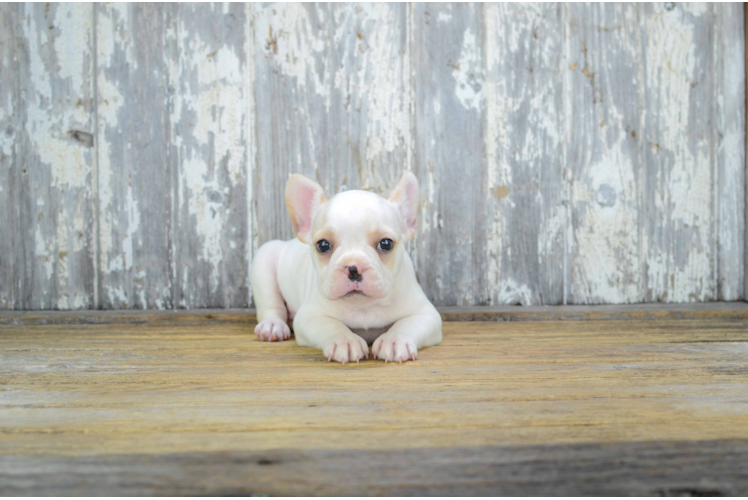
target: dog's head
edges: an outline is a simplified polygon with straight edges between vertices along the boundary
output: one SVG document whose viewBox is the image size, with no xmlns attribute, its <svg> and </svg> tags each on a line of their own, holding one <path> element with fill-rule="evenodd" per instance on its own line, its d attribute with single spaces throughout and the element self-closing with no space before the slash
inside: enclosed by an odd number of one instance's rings
<svg viewBox="0 0 748 500">
<path fill-rule="evenodd" d="M 301 175 L 291 175 L 286 187 L 285 198 L 295 233 L 299 240 L 311 245 L 314 264 L 318 271 L 321 291 L 330 300 L 361 300 L 383 298 L 389 294 L 401 265 L 404 252 L 403 243 L 414 236 L 417 225 L 416 215 L 419 196 L 418 182 L 414 175 L 406 172 L 388 199 L 370 192 L 355 190 L 339 193 L 327 201 L 321 187 L 315 182 Z"/>
</svg>

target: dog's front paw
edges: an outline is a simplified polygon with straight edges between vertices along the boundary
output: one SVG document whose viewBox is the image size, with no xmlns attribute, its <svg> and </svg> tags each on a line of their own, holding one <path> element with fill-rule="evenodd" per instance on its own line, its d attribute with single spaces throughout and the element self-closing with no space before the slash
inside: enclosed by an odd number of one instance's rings
<svg viewBox="0 0 748 500">
<path fill-rule="evenodd" d="M 290 329 L 286 322 L 275 316 L 269 316 L 258 324 L 255 329 L 255 333 L 260 339 L 268 341 L 282 341 L 290 338 Z"/>
<path fill-rule="evenodd" d="M 369 351 L 368 345 L 364 339 L 352 333 L 348 334 L 340 335 L 332 339 L 328 345 L 323 350 L 324 355 L 328 358 L 328 361 L 337 361 L 344 364 L 347 362 L 357 362 L 361 359 L 367 358 Z"/>
<path fill-rule="evenodd" d="M 402 362 L 410 360 L 415 361 L 417 357 L 417 349 L 415 344 L 409 337 L 395 333 L 388 332 L 376 339 L 372 346 L 372 352 L 374 357 L 388 362 Z"/>
</svg>

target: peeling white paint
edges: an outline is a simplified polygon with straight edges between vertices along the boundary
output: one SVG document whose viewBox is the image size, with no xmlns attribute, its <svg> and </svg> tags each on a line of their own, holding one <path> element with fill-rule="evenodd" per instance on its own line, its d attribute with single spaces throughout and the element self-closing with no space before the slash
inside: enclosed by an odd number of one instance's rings
<svg viewBox="0 0 748 500">
<path fill-rule="evenodd" d="M 122 285 L 116 287 L 107 287 L 106 290 L 109 300 L 111 304 L 119 305 L 120 308 L 127 308 L 128 302 L 127 295 Z"/>
<path fill-rule="evenodd" d="M 576 298 L 588 297 L 604 303 L 630 303 L 641 301 L 639 257 L 637 253 L 638 223 L 638 211 L 631 209 L 636 207 L 635 166 L 626 145 L 628 133 L 621 129 L 617 141 L 607 149 L 603 148 L 602 157 L 584 169 L 587 174 L 584 179 L 575 180 L 572 184 L 572 198 L 577 214 L 577 223 L 573 228 L 573 238 L 569 251 L 575 256 L 571 272 L 572 293 Z"/>
<path fill-rule="evenodd" d="M 41 226 L 37 224 L 34 232 L 35 238 L 35 252 L 36 258 L 42 261 L 46 279 L 51 280 L 54 273 L 54 262 L 51 253 L 47 248 L 47 243 L 46 239 L 42 233 Z"/>
<path fill-rule="evenodd" d="M 217 290 L 220 267 L 223 255 L 221 244 L 225 224 L 219 218 L 224 210 L 223 204 L 219 202 L 211 202 L 208 194 L 211 189 L 216 189 L 219 185 L 214 181 L 206 180 L 208 173 L 206 163 L 199 159 L 185 159 L 182 166 L 182 181 L 187 198 L 190 216 L 194 217 L 195 223 L 194 229 L 202 241 L 200 252 L 196 257 L 211 265 L 210 280 L 212 290 Z"/>
<path fill-rule="evenodd" d="M 12 156 L 16 140 L 15 128 L 9 132 L 9 129 L 0 129 L 0 154 L 8 157 Z M 0 106 L 0 124 L 7 121 L 12 122 L 14 116 L 12 95 L 9 91 L 7 94 L 7 98 Z M 2 62 L 2 67 L 8 67 L 10 61 L 4 60 Z M 2 192 L 4 186 L 0 185 L 0 192 Z"/>
<path fill-rule="evenodd" d="M 717 237 L 717 266 L 718 300 L 731 301 L 744 299 L 746 295 L 745 242 L 745 202 L 746 198 L 745 167 L 746 148 L 745 141 L 745 45 L 743 37 L 724 34 L 745 32 L 745 27 L 742 6 L 738 4 L 721 4 L 713 6 L 715 15 L 715 32 L 724 35 L 717 37 L 717 45 L 714 57 L 717 64 L 715 79 L 718 100 L 717 115 L 716 176 L 717 187 L 716 200 L 718 205 L 716 217 L 718 230 Z"/>
<path fill-rule="evenodd" d="M 564 207 L 559 203 L 563 187 L 559 179 L 558 168 L 562 139 L 562 121 L 557 99 L 561 87 L 558 83 L 560 41 L 557 37 L 553 6 L 528 4 L 491 4 L 484 7 L 486 34 L 486 125 L 487 180 L 485 194 L 489 203 L 486 224 L 488 228 L 487 242 L 488 294 L 493 304 L 519 300 L 526 305 L 558 300 L 558 290 L 553 291 L 547 271 L 554 268 L 562 257 L 561 249 L 566 220 Z M 537 256 L 526 251 L 515 251 L 528 245 L 537 248 Z M 517 282 L 533 293 L 507 292 L 518 288 Z M 528 240 L 526 244 L 517 244 L 518 239 Z"/>
<path fill-rule="evenodd" d="M 366 104 L 367 114 L 365 133 L 367 138 L 365 151 L 367 181 L 372 182 L 381 191 L 389 189 L 392 181 L 402 169 L 402 165 L 394 165 L 386 161 L 386 154 L 405 149 L 404 142 L 409 133 L 408 96 L 404 90 L 405 75 L 403 71 L 403 60 L 399 50 L 400 27 L 395 9 L 386 4 L 362 4 L 362 12 L 355 14 L 363 18 L 362 24 L 366 27 L 374 26 L 374 29 L 365 30 L 366 34 L 349 33 L 349 37 L 356 37 L 356 43 L 346 45 L 360 53 L 351 55 L 358 65 L 358 71 L 352 72 L 350 68 L 339 68 L 335 75 L 335 88 L 344 93 L 343 82 L 355 75 L 357 82 L 355 94 L 347 96 L 354 99 L 354 105 Z M 388 167 L 389 171 L 386 176 L 381 170 Z M 357 10 L 347 5 L 345 10 Z M 353 73 L 345 79 L 343 75 Z"/>
<path fill-rule="evenodd" d="M 122 260 L 121 265 L 123 270 L 131 271 L 134 263 L 134 245 L 133 238 L 138 231 L 140 226 L 140 211 L 138 207 L 138 203 L 133 196 L 132 186 L 128 184 L 125 202 L 125 207 L 127 218 L 127 226 L 124 239 L 123 238 L 121 249 L 121 256 Z"/>
<path fill-rule="evenodd" d="M 56 33 L 50 35 L 50 30 L 37 27 L 34 4 L 27 4 L 27 21 L 24 25 L 24 36 L 28 39 L 31 80 L 35 94 L 27 102 L 26 132 L 30 137 L 40 160 L 48 166 L 52 175 L 52 186 L 60 188 L 86 188 L 91 169 L 90 162 L 86 161 L 82 147 L 69 137 L 68 130 L 80 128 L 80 124 L 88 122 L 89 117 L 83 106 L 68 106 L 54 110 L 56 100 L 52 88 L 52 80 L 59 78 L 73 89 L 84 90 L 82 72 L 86 66 L 85 59 L 91 56 L 87 49 L 90 44 L 90 19 L 82 17 L 82 13 L 89 13 L 85 9 L 75 8 L 76 16 L 68 16 L 70 4 L 58 4 L 54 22 Z M 63 59 L 48 62 L 42 59 L 43 45 L 52 46 L 56 55 Z M 74 56 L 70 51 L 78 51 Z"/>
<path fill-rule="evenodd" d="M 92 27 L 91 6 L 64 4 L 25 4 L 19 7 L 23 10 L 21 41 L 28 58 L 24 76 L 20 81 L 26 118 L 24 126 L 11 135 L 25 134 L 27 149 L 23 160 L 28 169 L 22 172 L 28 176 L 31 200 L 29 216 L 33 221 L 35 260 L 31 263 L 33 282 L 26 285 L 35 290 L 24 307 L 35 309 L 72 309 L 90 306 L 87 275 L 91 265 L 91 256 L 89 247 L 91 203 L 92 150 L 81 137 L 92 133 L 91 99 Z"/>
<path fill-rule="evenodd" d="M 324 51 L 326 47 L 324 39 L 313 36 L 316 31 L 308 14 L 307 6 L 296 3 L 278 3 L 265 6 L 260 10 L 255 23 L 256 36 L 262 41 L 263 57 L 272 58 L 277 65 L 282 74 L 294 79 L 300 90 L 307 86 L 319 96 L 327 97 L 328 89 L 321 75 L 317 74 L 315 55 Z"/>
<path fill-rule="evenodd" d="M 500 304 L 518 305 L 533 305 L 533 291 L 525 284 L 520 284 L 512 279 L 506 279 L 501 281 L 498 287 L 499 291 L 498 296 L 498 300 Z"/>
<path fill-rule="evenodd" d="M 192 137 L 197 141 L 196 150 L 200 146 L 207 147 L 211 138 L 215 141 L 213 147 L 217 158 L 228 158 L 229 173 L 232 179 L 244 173 L 241 161 L 244 146 L 243 137 L 243 119 L 245 111 L 241 105 L 243 98 L 242 65 L 233 50 L 227 47 L 220 48 L 210 57 L 205 56 L 211 52 L 205 45 L 201 47 L 190 47 L 191 61 L 183 60 L 182 65 L 184 69 L 195 71 L 198 76 L 199 92 L 195 95 L 186 91 L 182 96 L 182 104 L 195 113 L 196 117 Z M 197 43 L 198 37 L 182 40 L 189 46 Z M 186 29 L 183 33 L 189 33 Z"/>
<path fill-rule="evenodd" d="M 113 62 L 112 58 L 116 52 L 125 52 L 128 63 L 132 63 L 134 59 L 128 33 L 130 28 L 129 9 L 126 4 L 108 4 L 106 9 L 98 9 L 97 58 L 99 65 L 97 69 L 98 117 L 97 142 L 98 150 L 98 190 L 100 213 L 99 255 L 104 274 L 127 270 L 132 264 L 132 231 L 125 227 L 126 237 L 119 241 L 114 241 L 115 235 L 121 231 L 119 214 L 121 207 L 117 205 L 112 189 L 120 182 L 119 175 L 114 172 L 116 159 L 112 156 L 110 136 L 119 129 L 119 114 L 126 100 L 115 83 L 108 78 L 108 68 L 112 67 Z M 108 287 L 107 293 L 112 303 L 127 304 L 127 298 L 122 286 L 118 288 Z M 128 201 L 133 201 L 132 187 L 128 186 Z M 126 205 L 129 220 L 132 214 L 132 206 Z"/>
<path fill-rule="evenodd" d="M 538 260 L 542 263 L 547 260 L 555 261 L 559 246 L 559 241 L 563 238 L 566 222 L 565 207 L 561 206 L 557 206 L 552 208 L 549 215 L 542 220 L 538 233 Z"/>
<path fill-rule="evenodd" d="M 455 89 L 455 94 L 460 103 L 467 109 L 471 109 L 477 111 L 481 111 L 485 97 L 485 80 L 481 50 L 475 35 L 471 29 L 467 28 L 464 33 L 463 37 L 462 48 L 459 60 L 453 66 L 452 75 L 456 82 Z"/>
<path fill-rule="evenodd" d="M 687 248 L 678 248 L 679 256 L 658 246 L 658 241 L 645 241 L 648 252 L 648 284 L 654 298 L 675 302 L 712 299 L 714 288 L 712 270 L 713 248 L 711 242 L 712 208 L 713 202 L 710 136 L 693 139 L 689 133 L 693 125 L 691 91 L 694 84 L 706 85 L 706 82 L 695 82 L 697 62 L 695 30 L 696 24 L 709 21 L 697 19 L 702 11 L 697 7 L 694 19 L 672 11 L 662 11 L 646 17 L 646 28 L 648 43 L 646 54 L 647 77 L 646 86 L 659 104 L 656 119 L 656 136 L 648 138 L 656 143 L 657 152 L 665 161 L 665 168 L 657 171 L 657 183 L 659 187 L 654 205 L 656 212 L 671 233 L 670 238 L 683 237 L 678 235 L 691 235 Z"/>
<path fill-rule="evenodd" d="M 91 58 L 92 34 L 92 29 L 90 29 L 91 17 L 91 11 L 74 3 L 58 3 L 56 7 L 54 26 L 62 32 L 60 36 L 55 36 L 54 46 L 53 46 L 56 57 L 56 68 L 58 77 L 69 81 L 72 89 L 82 89 L 86 84 L 83 79 L 84 74 L 81 69 L 87 67 L 86 58 Z"/>
<path fill-rule="evenodd" d="M 219 285 L 226 268 L 225 261 L 230 250 L 237 247 L 229 221 L 231 216 L 230 192 L 248 182 L 245 162 L 247 149 L 246 115 L 247 111 L 246 79 L 246 64 L 240 58 L 236 48 L 227 44 L 216 47 L 213 39 L 205 40 L 188 28 L 183 20 L 179 33 L 180 59 L 178 68 L 182 91 L 179 98 L 177 114 L 171 118 L 183 131 L 180 135 L 180 166 L 179 171 L 180 205 L 187 208 L 188 219 L 179 222 L 195 232 L 189 236 L 199 242 L 196 255 L 185 256 L 208 264 L 208 280 L 211 293 L 219 293 Z M 205 300 L 192 296 L 191 289 L 183 290 L 189 305 L 195 300 Z M 207 158 L 212 158 L 212 166 L 208 164 Z M 183 286 L 188 287 L 190 282 L 184 281 Z"/>
<path fill-rule="evenodd" d="M 679 4 L 684 12 L 687 12 L 695 16 L 701 16 L 707 13 L 709 7 L 708 3 L 704 2 L 686 2 Z M 675 17 L 679 15 L 678 11 L 674 9 L 670 13 L 671 16 Z"/>
<path fill-rule="evenodd" d="M 441 11 L 440 11 L 437 16 L 437 24 L 446 24 L 450 21 L 452 20 L 452 14 L 447 12 Z"/>
<path fill-rule="evenodd" d="M 501 51 L 499 43 L 504 42 L 498 38 L 506 31 L 498 29 L 501 23 L 498 5 L 490 5 L 485 10 L 485 25 L 487 41 L 486 46 L 486 64 L 488 75 L 486 83 L 486 155 L 487 181 L 485 196 L 490 197 L 493 190 L 500 186 L 498 182 L 503 170 L 498 157 L 501 146 L 501 140 L 506 141 L 508 135 L 504 97 L 507 93 L 504 82 L 495 76 L 499 73 Z M 502 222 L 494 208 L 494 217 L 487 219 L 488 233 L 488 271 L 491 301 L 498 295 L 499 291 L 497 285 L 501 272 L 501 249 L 503 245 L 503 231 Z"/>
</svg>

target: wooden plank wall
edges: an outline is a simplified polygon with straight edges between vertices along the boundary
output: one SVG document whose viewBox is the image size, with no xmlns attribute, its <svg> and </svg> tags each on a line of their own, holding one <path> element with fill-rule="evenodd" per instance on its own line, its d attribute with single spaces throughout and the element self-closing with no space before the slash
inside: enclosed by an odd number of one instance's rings
<svg viewBox="0 0 748 500">
<path fill-rule="evenodd" d="M 282 193 L 288 173 L 301 172 L 319 181 L 329 194 L 356 187 L 386 193 L 405 169 L 415 172 L 422 186 L 419 232 L 410 249 L 424 290 L 437 305 L 562 304 L 729 301 L 745 298 L 745 21 L 742 4 L 657 4 L 1 4 L 0 12 L 0 309 L 111 309 L 230 308 L 251 306 L 248 272 L 253 253 L 265 240 L 292 237 Z"/>
</svg>

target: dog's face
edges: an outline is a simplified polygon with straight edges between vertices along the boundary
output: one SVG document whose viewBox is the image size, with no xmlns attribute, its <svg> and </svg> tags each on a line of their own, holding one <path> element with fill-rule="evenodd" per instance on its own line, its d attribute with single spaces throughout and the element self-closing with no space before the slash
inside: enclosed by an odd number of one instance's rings
<svg viewBox="0 0 748 500">
<path fill-rule="evenodd" d="M 297 237 L 312 247 L 313 260 L 320 279 L 320 289 L 327 299 L 352 301 L 383 298 L 390 292 L 402 262 L 405 242 L 415 234 L 418 199 L 418 182 L 412 174 L 406 173 L 388 199 L 367 191 L 345 191 L 326 201 L 321 186 L 305 177 L 296 174 L 289 179 L 286 189 L 286 202 Z"/>
</svg>

